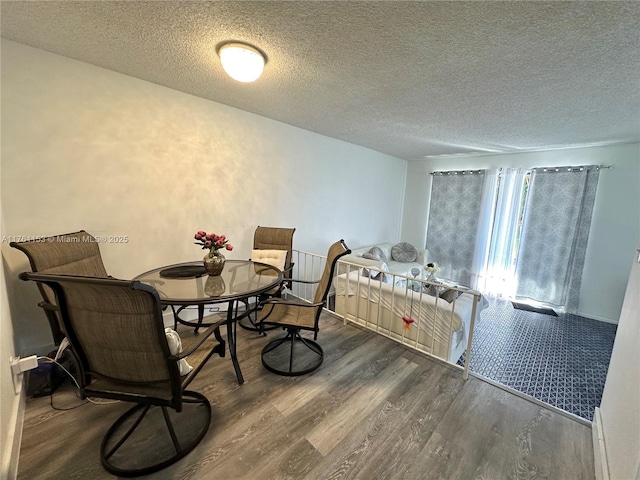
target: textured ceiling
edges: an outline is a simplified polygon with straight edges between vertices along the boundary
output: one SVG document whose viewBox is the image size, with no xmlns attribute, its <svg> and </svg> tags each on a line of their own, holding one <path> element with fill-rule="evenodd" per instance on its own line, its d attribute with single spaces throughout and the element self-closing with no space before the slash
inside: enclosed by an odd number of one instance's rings
<svg viewBox="0 0 640 480">
<path fill-rule="evenodd" d="M 405 159 L 416 159 L 428 155 L 527 150 L 640 141 L 640 2 L 349 2 L 323 2 L 80 1 L 1 2 L 1 32 L 3 37 L 238 108 Z M 215 52 L 216 46 L 227 40 L 242 40 L 261 48 L 269 58 L 263 76 L 253 84 L 236 83 L 223 73 Z"/>
</svg>

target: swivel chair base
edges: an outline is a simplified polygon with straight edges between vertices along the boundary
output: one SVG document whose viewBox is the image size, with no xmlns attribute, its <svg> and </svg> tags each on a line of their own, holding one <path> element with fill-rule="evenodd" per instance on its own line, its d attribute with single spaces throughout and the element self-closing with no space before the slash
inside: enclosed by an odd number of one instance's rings
<svg viewBox="0 0 640 480">
<path fill-rule="evenodd" d="M 177 412 L 170 407 L 140 404 L 130 409 L 117 419 L 107 432 L 101 444 L 100 455 L 103 467 L 112 474 L 123 477 L 133 477 L 151 474 L 174 464 L 194 449 L 205 436 L 211 421 L 211 407 L 209 401 L 199 392 L 183 391 L 182 412 Z"/>
<path fill-rule="evenodd" d="M 309 373 L 320 367 L 323 361 L 323 351 L 320 345 L 315 341 L 302 337 L 298 329 L 288 328 L 288 332 L 285 336 L 269 342 L 263 349 L 261 355 L 263 365 L 270 371 L 277 374 L 285 376 L 297 376 Z"/>
</svg>

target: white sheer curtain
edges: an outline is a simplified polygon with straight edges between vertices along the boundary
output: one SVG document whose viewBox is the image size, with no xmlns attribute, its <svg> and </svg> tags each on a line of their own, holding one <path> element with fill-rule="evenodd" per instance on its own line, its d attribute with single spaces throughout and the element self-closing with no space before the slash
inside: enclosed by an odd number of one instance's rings
<svg viewBox="0 0 640 480">
<path fill-rule="evenodd" d="M 520 226 L 520 215 L 523 201 L 524 187 L 527 170 L 522 168 L 515 169 L 507 168 L 500 172 L 497 198 L 495 203 L 493 227 L 488 236 L 488 249 L 482 284 L 477 287 L 486 292 L 509 296 L 515 295 L 516 286 L 515 269 L 517 250 L 517 243 Z"/>
<path fill-rule="evenodd" d="M 484 291 L 486 284 L 486 278 L 487 264 L 490 247 L 491 234 L 495 219 L 495 204 L 499 178 L 499 169 L 488 169 L 485 174 L 485 179 L 479 215 L 478 227 L 476 237 L 476 242 L 473 260 L 471 284 L 470 287 Z"/>
</svg>

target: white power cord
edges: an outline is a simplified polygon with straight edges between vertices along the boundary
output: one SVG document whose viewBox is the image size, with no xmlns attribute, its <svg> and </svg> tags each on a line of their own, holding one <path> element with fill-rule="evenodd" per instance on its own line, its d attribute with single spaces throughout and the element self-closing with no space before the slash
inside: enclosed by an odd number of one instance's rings
<svg viewBox="0 0 640 480">
<path fill-rule="evenodd" d="M 57 360 L 62 351 L 69 345 L 68 339 L 65 337 L 61 343 L 56 355 L 56 359 L 52 359 L 48 357 L 42 356 L 38 356 L 37 359 L 50 363 L 53 363 L 57 365 L 68 375 L 79 390 L 80 390 L 79 384 L 74 376 L 61 364 Z M 94 400 L 93 401 L 90 397 L 86 397 L 87 400 L 92 403 L 98 405 L 106 405 L 120 402 L 116 400 L 104 402 L 98 402 Z M 63 346 L 66 340 L 66 344 L 63 348 Z"/>
<path fill-rule="evenodd" d="M 57 361 L 60 357 L 63 352 L 70 344 L 70 343 L 67 337 L 64 337 L 59 346 L 53 361 Z"/>
</svg>

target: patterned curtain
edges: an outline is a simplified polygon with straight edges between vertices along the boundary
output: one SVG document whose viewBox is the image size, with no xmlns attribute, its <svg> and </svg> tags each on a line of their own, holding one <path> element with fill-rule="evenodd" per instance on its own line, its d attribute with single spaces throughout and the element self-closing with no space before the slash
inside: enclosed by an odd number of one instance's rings
<svg viewBox="0 0 640 480">
<path fill-rule="evenodd" d="M 485 177 L 485 171 L 439 172 L 433 174 L 426 246 L 430 252 L 430 257 L 436 261 L 441 269 L 437 276 L 449 279 L 462 285 L 470 286 L 475 277 L 473 270 L 474 255 Z"/>
<path fill-rule="evenodd" d="M 558 306 L 564 306 L 567 312 L 573 313 L 577 311 L 582 273 L 599 174 L 599 166 L 573 167 L 533 169 L 524 219 L 516 270 L 518 282 L 516 297 L 534 300 Z"/>
</svg>

